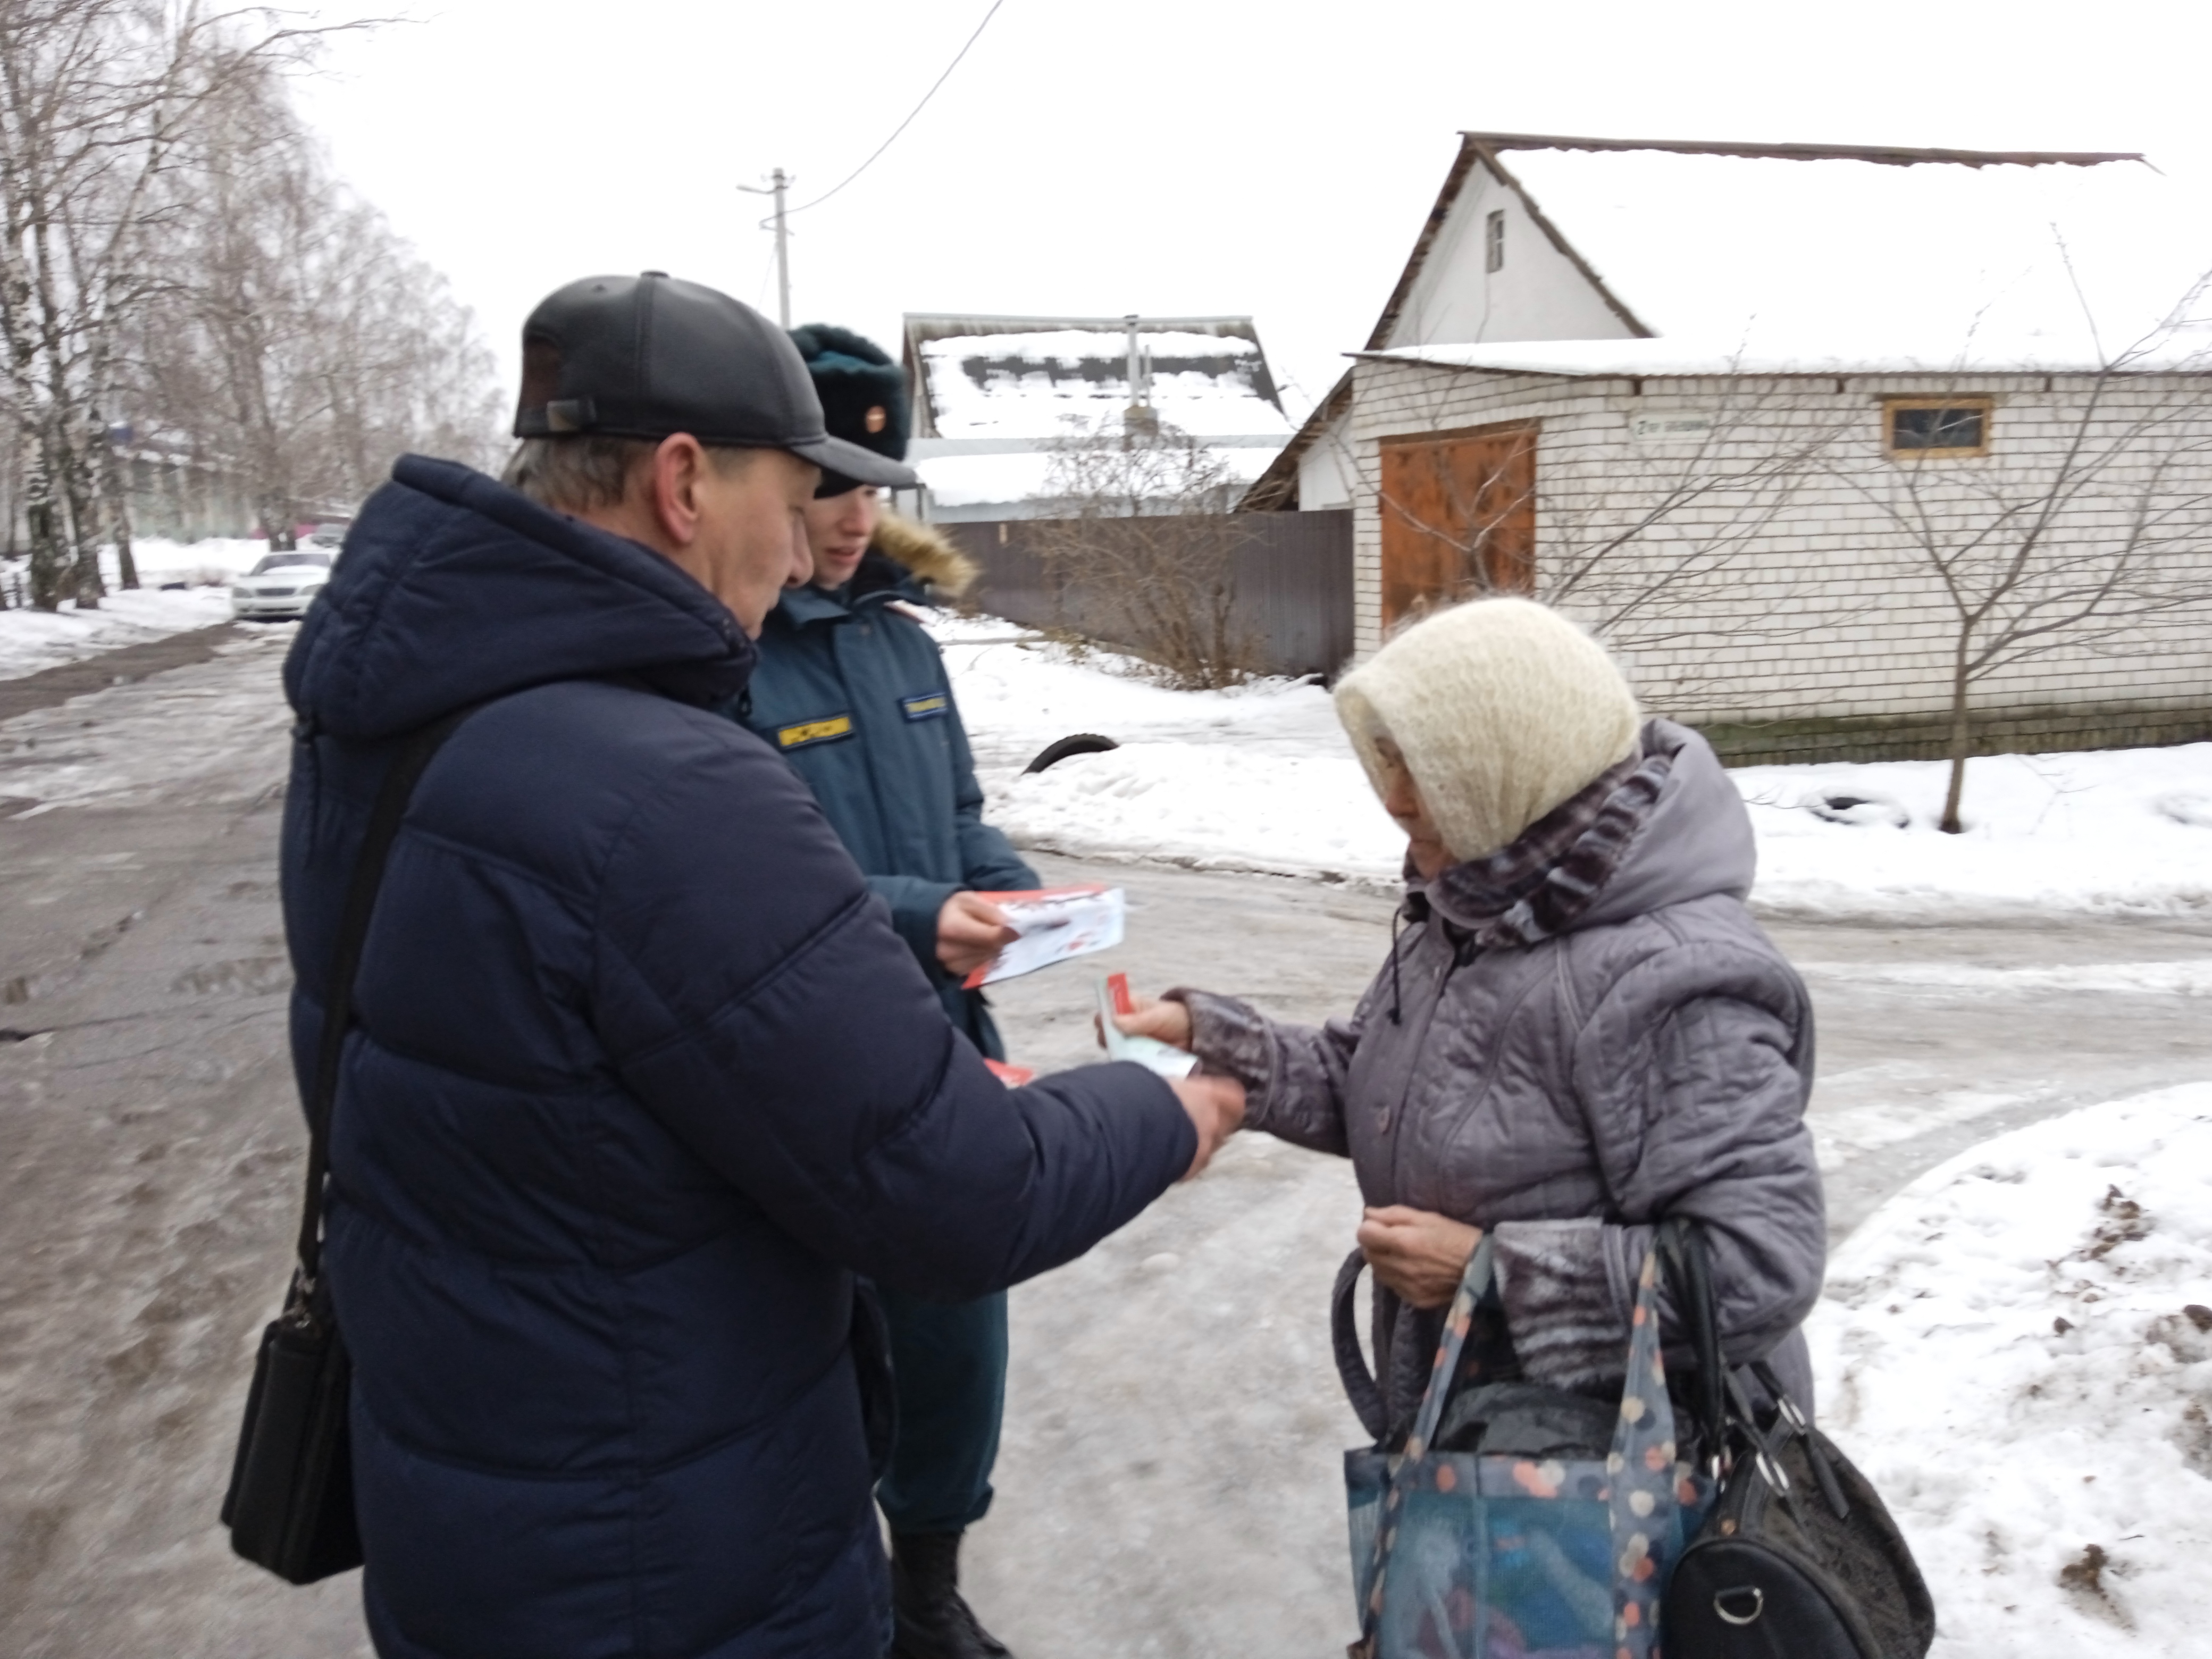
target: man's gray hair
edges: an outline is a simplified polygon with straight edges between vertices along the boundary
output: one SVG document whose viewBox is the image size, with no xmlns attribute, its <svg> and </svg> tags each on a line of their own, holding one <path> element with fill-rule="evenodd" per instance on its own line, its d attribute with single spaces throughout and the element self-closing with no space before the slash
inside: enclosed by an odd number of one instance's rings
<svg viewBox="0 0 2212 1659">
<path fill-rule="evenodd" d="M 502 474 L 501 482 L 542 505 L 557 511 L 574 512 L 618 505 L 626 495 L 629 478 L 636 466 L 659 447 L 647 440 L 586 434 L 526 438 L 519 444 Z"/>
<path fill-rule="evenodd" d="M 630 476 L 659 446 L 656 441 L 586 434 L 524 439 L 517 447 L 501 476 L 501 482 L 532 500 L 556 511 L 574 513 L 619 505 L 624 500 Z M 726 476 L 747 463 L 757 452 L 748 448 L 708 445 L 708 453 L 715 471 Z"/>
</svg>

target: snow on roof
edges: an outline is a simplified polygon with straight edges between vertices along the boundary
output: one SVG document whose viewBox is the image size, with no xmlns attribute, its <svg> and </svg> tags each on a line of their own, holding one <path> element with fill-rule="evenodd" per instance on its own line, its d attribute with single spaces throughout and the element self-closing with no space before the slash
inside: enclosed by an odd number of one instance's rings
<svg viewBox="0 0 2212 1659">
<path fill-rule="evenodd" d="M 922 404 L 917 433 L 942 439 L 1058 438 L 1121 412 L 1135 400 L 1128 374 L 1127 321 L 1124 319 L 908 316 L 906 356 Z M 1200 437 L 1291 434 L 1257 333 L 1248 317 L 1139 319 L 1139 346 L 1149 364 L 1149 402 L 1162 420 Z"/>
<path fill-rule="evenodd" d="M 1425 345 L 1352 354 L 1364 359 L 1406 362 L 1500 374 L 1575 377 L 1618 376 L 1682 377 L 1720 375 L 1962 375 L 2014 374 L 2095 374 L 2106 368 L 2095 356 L 2055 341 L 2017 340 L 2001 342 L 1928 343 L 1926 350 L 1869 349 L 1842 352 L 1815 348 L 1757 349 L 1744 341 L 1669 337 L 1653 338 Z M 2130 360 L 2124 367 L 2135 372 L 2212 373 L 2212 356 L 2201 346 L 2178 346 Z"/>
<path fill-rule="evenodd" d="M 1905 361 L 1944 367 L 1963 356 L 1983 367 L 2093 364 L 2154 332 L 2212 264 L 2212 234 L 2165 178 L 2139 159 L 1788 147 L 1566 148 L 1588 142 L 1474 135 L 1468 141 L 1513 183 L 1610 294 L 1652 333 L 1728 354 L 1857 367 Z"/>
</svg>

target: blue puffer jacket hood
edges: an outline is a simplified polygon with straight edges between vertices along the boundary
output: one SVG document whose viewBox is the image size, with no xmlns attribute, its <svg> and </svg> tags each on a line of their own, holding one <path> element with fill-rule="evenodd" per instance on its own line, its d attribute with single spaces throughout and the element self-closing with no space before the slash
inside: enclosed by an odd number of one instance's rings
<svg viewBox="0 0 2212 1659">
<path fill-rule="evenodd" d="M 736 696 L 752 670 L 755 649 L 728 609 L 683 570 L 641 544 L 550 510 L 458 463 L 407 455 L 363 509 L 324 592 L 310 612 L 285 668 L 289 702 L 322 730 L 343 738 L 378 740 L 425 725 L 455 709 L 554 681 L 629 675 L 678 700 L 702 705 Z"/>
</svg>

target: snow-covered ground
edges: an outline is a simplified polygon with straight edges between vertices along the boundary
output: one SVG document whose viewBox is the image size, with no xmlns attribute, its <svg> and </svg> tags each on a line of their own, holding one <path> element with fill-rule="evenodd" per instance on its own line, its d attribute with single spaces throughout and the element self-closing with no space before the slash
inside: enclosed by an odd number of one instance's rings
<svg viewBox="0 0 2212 1659">
<path fill-rule="evenodd" d="M 1022 846 L 1098 859 L 1169 861 L 1196 868 L 1255 871 L 1388 886 L 1401 869 L 1403 839 L 1376 802 L 1321 687 L 1278 680 L 1217 693 L 1175 693 L 1114 671 L 1114 659 L 1079 660 L 994 618 L 947 619 L 937 623 L 996 821 Z M 1767 914 L 1928 919 L 2031 907 L 2112 915 L 2189 915 L 2212 912 L 2212 743 L 2160 749 L 1978 759 L 1969 764 L 1963 836 L 1936 830 L 1948 770 L 1942 762 L 1749 767 L 1734 772 L 1759 832 L 1761 870 L 1753 900 Z M 1021 769 L 1050 740 L 1085 731 L 1120 741 L 1115 752 L 1071 758 L 1033 776 Z M 1814 817 L 1805 804 L 1825 796 L 1875 798 L 1875 823 L 1836 823 Z"/>
<path fill-rule="evenodd" d="M 0 679 L 15 678 L 166 635 L 205 627 L 228 620 L 232 616 L 227 581 L 267 554 L 266 542 L 257 538 L 234 538 L 183 544 L 156 540 L 139 542 L 134 550 L 142 586 L 138 590 L 122 591 L 111 553 L 105 573 L 111 589 L 97 610 L 80 611 L 70 604 L 54 612 L 13 609 L 0 611 Z"/>
<path fill-rule="evenodd" d="M 1875 1482 L 1908 1535 L 1939 1607 L 1938 1659 L 2032 1652 L 2066 1659 L 2121 1652 L 2147 1659 L 2183 1659 L 2207 1650 L 2197 1575 L 2212 1543 L 2212 1084 L 2199 1083 L 2081 1110 L 1995 1139 L 1926 1174 L 1876 1212 L 1832 1259 L 1826 1296 L 1811 1322 L 1825 1424 Z"/>
</svg>

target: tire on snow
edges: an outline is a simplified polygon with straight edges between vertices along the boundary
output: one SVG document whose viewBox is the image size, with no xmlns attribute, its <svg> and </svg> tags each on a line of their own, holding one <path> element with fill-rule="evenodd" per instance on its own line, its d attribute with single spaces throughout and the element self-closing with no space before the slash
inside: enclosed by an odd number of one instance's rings
<svg viewBox="0 0 2212 1659">
<path fill-rule="evenodd" d="M 1073 756 L 1108 752 L 1120 747 L 1116 740 L 1095 733 L 1077 733 L 1058 739 L 1039 752 L 1024 769 L 1025 775 L 1042 773 L 1060 761 Z"/>
</svg>

